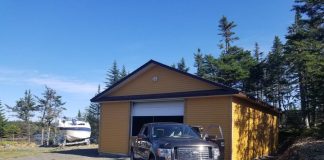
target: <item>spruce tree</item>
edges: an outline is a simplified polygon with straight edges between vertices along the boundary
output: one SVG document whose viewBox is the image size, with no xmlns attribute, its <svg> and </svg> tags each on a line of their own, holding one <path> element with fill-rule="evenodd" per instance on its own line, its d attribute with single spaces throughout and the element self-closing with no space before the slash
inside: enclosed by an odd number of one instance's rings
<svg viewBox="0 0 324 160">
<path fill-rule="evenodd" d="M 91 130 L 91 135 L 97 139 L 98 141 L 99 133 L 99 128 L 100 112 L 100 104 L 98 103 L 91 103 L 89 107 L 87 108 L 86 113 L 87 111 L 86 118 L 88 122 L 89 122 L 92 129 Z M 100 85 L 98 85 L 98 90 L 96 94 L 99 94 L 100 92 Z"/>
<path fill-rule="evenodd" d="M 278 36 L 275 36 L 271 52 L 269 53 L 267 57 L 266 72 L 267 74 L 265 78 L 266 79 L 265 86 L 265 90 L 268 102 L 269 102 L 281 109 L 287 109 L 285 96 L 289 93 L 291 92 L 289 85 L 289 81 L 288 77 L 290 73 L 287 72 L 288 69 L 286 63 L 284 53 L 284 46 L 280 40 Z"/>
<path fill-rule="evenodd" d="M 262 60 L 262 52 L 260 52 L 259 44 L 257 42 L 255 43 L 254 56 L 255 58 L 258 63 Z"/>
<path fill-rule="evenodd" d="M 3 107 L 0 99 L 0 139 L 5 136 L 5 129 L 7 124 L 7 120 L 5 116 Z"/>
<path fill-rule="evenodd" d="M 245 50 L 241 48 L 234 46 L 235 47 L 230 47 L 227 54 L 221 54 L 221 55 L 216 61 L 216 67 L 217 65 L 216 74 L 216 81 L 225 84 L 225 85 L 245 91 L 247 87 L 247 81 L 250 75 L 250 69 L 257 64 L 255 60 L 251 55 L 250 51 Z"/>
<path fill-rule="evenodd" d="M 122 70 L 120 74 L 120 79 L 121 79 L 127 76 L 127 72 L 125 66 L 123 64 L 122 69 Z"/>
<path fill-rule="evenodd" d="M 229 49 L 230 49 L 231 43 L 239 39 L 239 38 L 235 36 L 235 32 L 232 30 L 237 26 L 233 21 L 229 21 L 228 22 L 227 17 L 223 16 L 219 21 L 219 25 L 218 25 L 220 33 L 218 34 L 222 36 L 221 44 L 220 45 L 219 44 L 220 48 L 224 48 L 224 53 L 227 54 Z"/>
<path fill-rule="evenodd" d="M 81 119 L 82 117 L 81 111 L 79 109 L 77 116 L 78 119 Z"/>
<path fill-rule="evenodd" d="M 106 80 L 108 80 L 104 83 L 106 83 L 106 88 L 108 88 L 112 85 L 116 83 L 120 78 L 120 72 L 118 68 L 117 63 L 118 62 L 114 61 L 111 69 L 108 70 L 107 76 Z"/>
<path fill-rule="evenodd" d="M 16 101 L 16 105 L 12 107 L 8 106 L 7 106 L 13 113 L 14 111 L 14 116 L 21 120 L 25 123 L 26 128 L 24 130 L 26 134 L 27 132 L 29 142 L 30 142 L 31 130 L 30 124 L 31 122 L 31 118 L 34 117 L 35 113 L 38 109 L 38 108 L 32 95 L 30 90 L 26 90 L 24 94 L 24 97 L 19 99 L 20 100 Z"/>
<path fill-rule="evenodd" d="M 181 58 L 180 62 L 177 63 L 177 69 L 184 72 L 188 72 L 189 71 L 189 67 L 187 67 L 185 62 L 184 58 Z"/>
<path fill-rule="evenodd" d="M 294 6 L 294 9 L 296 13 L 295 18 L 295 23 L 289 28 L 287 37 L 286 48 L 286 55 L 291 71 L 295 73 L 297 79 L 295 84 L 300 88 L 296 89 L 299 93 L 301 110 L 303 115 L 303 119 L 306 127 L 313 127 L 316 123 L 316 117 L 323 115 L 324 101 L 324 92 L 323 94 L 324 86 L 324 56 L 323 52 L 324 44 L 324 25 L 323 2 L 321 1 L 298 0 Z"/>
<path fill-rule="evenodd" d="M 194 61 L 195 59 L 194 67 L 196 67 L 197 71 L 196 70 L 196 75 L 200 77 L 203 77 L 204 73 L 204 59 L 203 54 L 202 54 L 200 49 L 198 47 L 197 52 L 198 53 L 194 53 Z"/>
</svg>

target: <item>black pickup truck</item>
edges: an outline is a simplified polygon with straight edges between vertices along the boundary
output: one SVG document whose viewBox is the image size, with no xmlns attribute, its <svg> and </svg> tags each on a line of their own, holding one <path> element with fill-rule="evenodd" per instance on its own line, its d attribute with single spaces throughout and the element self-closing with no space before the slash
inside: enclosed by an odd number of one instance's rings
<svg viewBox="0 0 324 160">
<path fill-rule="evenodd" d="M 203 140 L 189 125 L 178 123 L 148 123 L 143 126 L 140 132 L 136 138 L 131 142 L 131 159 L 158 160 L 218 160 L 220 155 L 219 148 L 217 144 Z"/>
</svg>

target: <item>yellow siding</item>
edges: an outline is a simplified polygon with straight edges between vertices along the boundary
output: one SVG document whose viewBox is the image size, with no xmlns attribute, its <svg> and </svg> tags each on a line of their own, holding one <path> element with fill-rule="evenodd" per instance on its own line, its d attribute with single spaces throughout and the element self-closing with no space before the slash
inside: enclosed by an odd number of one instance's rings
<svg viewBox="0 0 324 160">
<path fill-rule="evenodd" d="M 188 91 L 203 90 L 207 90 L 216 89 L 217 87 L 208 83 L 200 81 L 191 77 L 187 76 L 171 70 L 164 68 L 160 66 L 154 66 L 140 75 L 123 86 L 110 94 L 108 96 L 117 96 L 134 95 L 151 94 L 162 93 L 181 92 Z M 157 82 L 152 81 L 152 76 L 157 76 L 158 78 Z"/>
<path fill-rule="evenodd" d="M 102 103 L 101 106 L 100 129 L 99 140 L 100 138 L 99 145 L 99 152 L 103 153 L 124 154 L 128 154 L 129 138 L 129 133 L 130 111 L 130 102 L 115 102 L 113 103 Z"/>
<path fill-rule="evenodd" d="M 221 125 L 222 128 L 224 133 L 225 145 L 225 160 L 229 160 L 230 159 L 231 151 L 231 97 L 227 96 L 223 96 L 221 97 L 196 98 L 194 98 L 186 99 L 185 104 L 185 111 L 184 122 L 191 125 L 200 125 L 206 128 L 210 125 L 212 124 L 216 124 Z"/>
<path fill-rule="evenodd" d="M 233 129 L 232 130 L 233 134 L 232 145 L 232 160 L 250 160 L 257 157 L 261 156 L 265 156 L 275 152 L 278 140 L 278 120 L 276 115 L 257 109 L 252 104 L 248 102 L 237 98 L 233 98 L 232 105 L 233 105 L 232 110 L 233 119 L 232 122 Z"/>
</svg>

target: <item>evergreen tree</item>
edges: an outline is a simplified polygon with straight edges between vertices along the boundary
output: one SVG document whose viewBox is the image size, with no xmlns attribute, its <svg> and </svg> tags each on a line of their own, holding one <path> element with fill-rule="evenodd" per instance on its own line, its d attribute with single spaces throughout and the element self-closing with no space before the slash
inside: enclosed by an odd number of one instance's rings
<svg viewBox="0 0 324 160">
<path fill-rule="evenodd" d="M 121 79 L 125 77 L 128 75 L 126 69 L 124 65 L 122 66 L 122 70 L 120 74 L 120 79 Z"/>
<path fill-rule="evenodd" d="M 225 45 L 225 48 L 224 53 L 227 54 L 232 42 L 239 39 L 239 38 L 233 35 L 235 35 L 235 31 L 234 33 L 233 30 L 237 25 L 232 21 L 228 21 L 226 17 L 224 15 L 219 21 L 219 25 L 218 25 L 220 33 L 218 34 L 222 36 L 221 44 L 220 45 L 219 44 L 220 48 L 224 48 Z"/>
<path fill-rule="evenodd" d="M 2 105 L 1 103 L 1 99 L 0 102 L 0 139 L 5 136 L 5 129 L 7 124 L 7 120 L 4 114 L 4 110 Z"/>
<path fill-rule="evenodd" d="M 247 86 L 247 81 L 250 75 L 250 69 L 257 64 L 255 60 L 251 55 L 250 51 L 247 51 L 241 48 L 237 47 L 233 46 L 235 47 L 230 47 L 227 53 L 228 54 L 221 54 L 221 56 L 217 59 L 216 64 L 217 68 L 216 73 L 216 81 L 224 84 L 228 86 L 232 87 L 245 91 Z"/>
<path fill-rule="evenodd" d="M 323 2 L 316 0 L 312 1 L 306 0 L 298 0 L 294 6 L 294 9 L 296 13 L 295 18 L 295 23 L 289 28 L 287 37 L 286 48 L 286 52 L 287 62 L 289 63 L 290 69 L 294 74 L 296 79 L 295 83 L 298 87 L 297 92 L 299 93 L 301 109 L 306 127 L 310 127 L 316 125 L 316 117 L 323 115 L 324 101 L 324 92 L 323 94 L 324 86 L 324 57 L 323 53 L 324 43 L 324 23 Z"/>
<path fill-rule="evenodd" d="M 257 62 L 260 62 L 262 59 L 262 52 L 260 52 L 259 44 L 257 42 L 255 43 L 254 56 Z"/>
<path fill-rule="evenodd" d="M 15 135 L 17 135 L 21 133 L 21 129 L 15 124 L 9 124 L 5 126 L 4 131 L 6 137 L 9 137 L 9 135 L 12 139 L 13 142 L 15 139 Z"/>
<path fill-rule="evenodd" d="M 265 94 L 264 96 L 265 90 L 265 78 L 266 64 L 265 60 L 262 60 L 262 61 L 258 63 L 250 68 L 250 75 L 246 81 L 246 86 L 245 91 L 247 94 L 260 100 L 265 100 Z M 255 60 L 256 62 L 256 59 Z"/>
<path fill-rule="evenodd" d="M 82 117 L 81 111 L 79 109 L 77 116 L 78 119 L 81 119 Z"/>
<path fill-rule="evenodd" d="M 267 63 L 266 70 L 267 76 L 265 77 L 266 81 L 265 86 L 265 90 L 268 102 L 269 102 L 281 109 L 286 108 L 286 101 L 284 97 L 285 96 L 289 93 L 291 92 L 289 85 L 289 81 L 287 77 L 289 74 L 287 71 L 287 66 L 285 61 L 284 50 L 283 45 L 279 38 L 280 37 L 275 36 L 273 44 L 272 49 L 267 58 Z"/>
<path fill-rule="evenodd" d="M 177 63 L 177 69 L 184 72 L 188 72 L 189 71 L 189 67 L 187 67 L 185 62 L 184 58 L 181 58 L 180 62 Z"/>
<path fill-rule="evenodd" d="M 87 111 L 86 118 L 90 125 L 92 129 L 91 128 L 91 133 L 92 137 L 95 137 L 97 141 L 99 137 L 99 128 L 100 112 L 100 104 L 98 103 L 91 103 L 89 107 L 87 108 L 86 113 Z M 100 86 L 99 84 L 97 94 L 101 93 L 100 92 Z"/>
<path fill-rule="evenodd" d="M 204 59 L 203 55 L 198 47 L 197 52 L 198 53 L 194 53 L 194 61 L 195 59 L 194 67 L 196 67 L 197 68 L 196 75 L 200 77 L 203 77 L 204 73 Z"/>
<path fill-rule="evenodd" d="M 57 95 L 57 93 L 54 89 L 48 88 L 50 87 L 45 86 L 45 90 L 42 94 L 43 96 L 42 98 L 36 97 L 38 101 L 38 106 L 40 113 L 41 117 L 40 115 L 41 120 L 40 120 L 42 128 L 42 137 L 41 141 L 43 146 L 44 144 L 43 145 L 44 139 L 44 134 L 45 126 L 47 129 L 47 134 L 46 145 L 49 145 L 50 140 L 50 136 L 52 124 L 53 121 L 60 116 L 64 109 L 65 110 L 66 110 L 65 106 L 64 108 L 65 102 L 62 102 L 61 96 Z"/>
<path fill-rule="evenodd" d="M 120 72 L 118 68 L 117 63 L 118 62 L 114 61 L 111 69 L 108 71 L 106 80 L 108 80 L 104 83 L 106 83 L 106 88 L 108 88 L 115 83 L 120 79 Z"/>
<path fill-rule="evenodd" d="M 255 45 L 254 54 L 254 58 L 256 62 L 256 65 L 252 66 L 250 69 L 250 75 L 248 79 L 246 81 L 246 86 L 245 91 L 247 94 L 260 100 L 263 100 L 264 96 L 264 91 L 265 75 L 266 63 L 263 59 L 262 61 L 262 53 L 260 50 L 259 45 L 256 41 Z"/>
<path fill-rule="evenodd" d="M 26 89 L 24 98 L 20 98 L 16 103 L 16 105 L 12 107 L 8 106 L 7 106 L 11 111 L 15 113 L 15 117 L 22 120 L 25 124 L 26 128 L 25 129 L 25 133 L 27 133 L 29 142 L 30 142 L 31 131 L 30 127 L 31 119 L 35 114 L 34 114 L 37 109 L 38 109 L 36 105 L 35 101 L 32 94 L 30 90 L 27 91 L 27 90 Z"/>
<path fill-rule="evenodd" d="M 203 78 L 207 79 L 211 81 L 217 82 L 218 67 L 217 60 L 217 59 L 210 54 L 204 56 L 203 66 L 204 66 L 203 72 L 204 72 L 203 74 Z"/>
</svg>

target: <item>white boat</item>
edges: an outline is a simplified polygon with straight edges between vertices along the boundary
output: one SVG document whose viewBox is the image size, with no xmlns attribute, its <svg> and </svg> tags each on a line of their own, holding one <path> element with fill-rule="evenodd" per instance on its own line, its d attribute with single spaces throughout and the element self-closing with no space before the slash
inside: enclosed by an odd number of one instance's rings
<svg viewBox="0 0 324 160">
<path fill-rule="evenodd" d="M 64 119 L 58 121 L 58 128 L 64 136 L 64 139 L 69 142 L 71 142 L 89 140 L 89 139 L 91 135 L 91 127 L 89 123 L 84 121 L 80 121 L 75 119 L 69 120 L 64 120 Z"/>
</svg>

